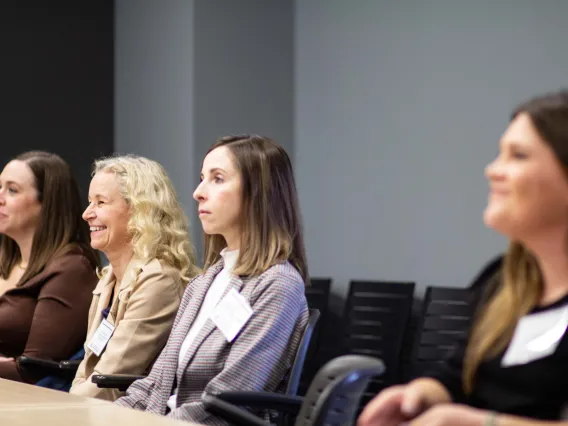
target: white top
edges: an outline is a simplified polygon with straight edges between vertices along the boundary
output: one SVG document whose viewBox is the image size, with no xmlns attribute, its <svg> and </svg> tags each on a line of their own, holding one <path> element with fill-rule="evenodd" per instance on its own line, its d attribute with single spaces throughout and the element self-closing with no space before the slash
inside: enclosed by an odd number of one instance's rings
<svg viewBox="0 0 568 426">
<path fill-rule="evenodd" d="M 213 282 L 209 288 L 197 315 L 191 326 L 189 331 L 181 346 L 178 359 L 178 365 L 182 362 L 191 345 L 211 315 L 213 311 L 230 282 L 232 277 L 232 270 L 237 260 L 239 254 L 239 250 L 228 251 L 225 249 L 220 253 L 224 260 L 224 267 L 216 276 Z M 177 387 L 168 400 L 167 405 L 171 410 L 175 410 L 178 390 Z"/>
</svg>

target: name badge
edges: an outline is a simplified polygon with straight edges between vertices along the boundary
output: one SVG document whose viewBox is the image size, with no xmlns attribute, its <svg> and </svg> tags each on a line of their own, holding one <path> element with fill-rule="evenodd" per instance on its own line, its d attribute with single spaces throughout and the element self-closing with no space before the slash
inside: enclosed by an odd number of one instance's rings
<svg viewBox="0 0 568 426">
<path fill-rule="evenodd" d="M 233 288 L 232 288 L 222 300 L 216 306 L 210 318 L 217 327 L 224 335 L 228 342 L 232 342 L 237 335 L 253 314 L 253 310 L 245 298 Z"/>
<path fill-rule="evenodd" d="M 103 319 L 87 346 L 90 350 L 98 356 L 100 356 L 107 344 L 111 337 L 113 333 L 115 328 L 110 322 L 105 319 Z"/>
<path fill-rule="evenodd" d="M 554 353 L 561 340 L 565 333 L 568 326 L 568 306 L 563 306 L 548 311 L 527 315 L 521 318 L 516 328 L 510 344 L 501 362 L 502 367 L 506 367 L 525 364 L 545 357 Z"/>
</svg>

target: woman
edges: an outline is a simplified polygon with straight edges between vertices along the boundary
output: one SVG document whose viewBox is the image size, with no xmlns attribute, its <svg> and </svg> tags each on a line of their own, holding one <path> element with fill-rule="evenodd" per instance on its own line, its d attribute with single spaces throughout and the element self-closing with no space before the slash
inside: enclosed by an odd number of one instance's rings
<svg viewBox="0 0 568 426">
<path fill-rule="evenodd" d="M 501 271 L 494 284 L 490 280 L 485 286 L 468 340 L 435 377 L 417 379 L 404 386 L 395 386 L 380 393 L 365 409 L 358 422 L 359 426 L 382 425 L 395 425 L 408 420 L 411 425 L 497 425 L 502 426 L 560 424 L 568 401 L 568 335 L 566 329 L 568 319 L 568 91 L 539 96 L 519 106 L 501 140 L 499 156 L 486 169 L 491 191 L 484 217 L 486 225 L 509 237 L 511 243 Z"/>
<path fill-rule="evenodd" d="M 92 374 L 144 374 L 161 350 L 169 334 L 187 282 L 197 274 L 193 249 L 189 241 L 189 225 L 169 178 L 163 168 L 157 163 L 142 157 L 123 156 L 96 161 L 89 191 L 89 205 L 83 215 L 91 230 L 91 246 L 105 254 L 111 264 L 102 271 L 101 278 L 94 291 L 88 318 L 88 335 L 85 344 L 85 357 L 79 367 L 70 393 L 114 401 L 121 395 L 117 389 L 100 389 L 91 380 Z"/>
<path fill-rule="evenodd" d="M 88 229 L 81 219 L 81 203 L 78 185 L 67 163 L 57 155 L 44 152 L 26 152 L 7 164 L 0 175 L 0 232 L 2 236 L 0 254 L 0 377 L 17 381 L 35 382 L 40 378 L 37 373 L 19 367 L 14 358 L 23 355 L 56 361 L 67 359 L 79 350 L 86 334 L 88 308 L 97 279 L 95 271 L 98 264 L 97 253 L 88 246 Z"/>
<path fill-rule="evenodd" d="M 234 390 L 273 391 L 279 389 L 296 353 L 308 316 L 304 282 L 308 275 L 296 191 L 290 160 L 281 147 L 268 138 L 247 135 L 225 137 L 215 143 L 203 161 L 200 183 L 194 193 L 205 235 L 205 272 L 193 281 L 185 293 L 169 340 L 148 377 L 134 383 L 117 403 L 124 406 L 198 423 L 216 425 L 226 423 L 206 412 L 201 401 L 202 393 Z"/>
</svg>

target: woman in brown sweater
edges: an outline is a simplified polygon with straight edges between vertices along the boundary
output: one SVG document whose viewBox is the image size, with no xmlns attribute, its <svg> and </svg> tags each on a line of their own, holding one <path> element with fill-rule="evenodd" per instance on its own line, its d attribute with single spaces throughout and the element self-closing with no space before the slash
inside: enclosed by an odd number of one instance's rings
<svg viewBox="0 0 568 426">
<path fill-rule="evenodd" d="M 88 230 L 81 218 L 81 202 L 77 183 L 68 164 L 57 155 L 43 152 L 29 152 L 21 155 L 7 164 L 0 174 L 0 234 L 2 238 L 0 245 L 0 378 L 21 381 L 34 382 L 39 378 L 20 368 L 14 359 L 22 355 L 57 361 L 69 358 L 81 347 L 86 335 L 88 310 L 97 278 L 98 257 L 88 242 Z"/>
</svg>

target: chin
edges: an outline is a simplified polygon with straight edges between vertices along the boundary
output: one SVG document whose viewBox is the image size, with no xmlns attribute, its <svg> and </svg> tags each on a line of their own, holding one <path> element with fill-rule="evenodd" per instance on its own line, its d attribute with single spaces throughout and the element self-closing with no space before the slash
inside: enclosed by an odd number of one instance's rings
<svg viewBox="0 0 568 426">
<path fill-rule="evenodd" d="M 512 220 L 504 217 L 500 216 L 484 215 L 484 222 L 487 227 L 511 239 L 514 238 L 515 234 L 514 230 L 512 226 Z"/>
<path fill-rule="evenodd" d="M 90 244 L 93 249 L 97 250 L 101 250 L 101 244 L 100 244 L 96 241 L 91 241 L 91 243 Z"/>
<path fill-rule="evenodd" d="M 204 233 L 210 236 L 217 234 L 218 234 L 217 230 L 213 227 L 209 226 L 202 226 Z"/>
</svg>

